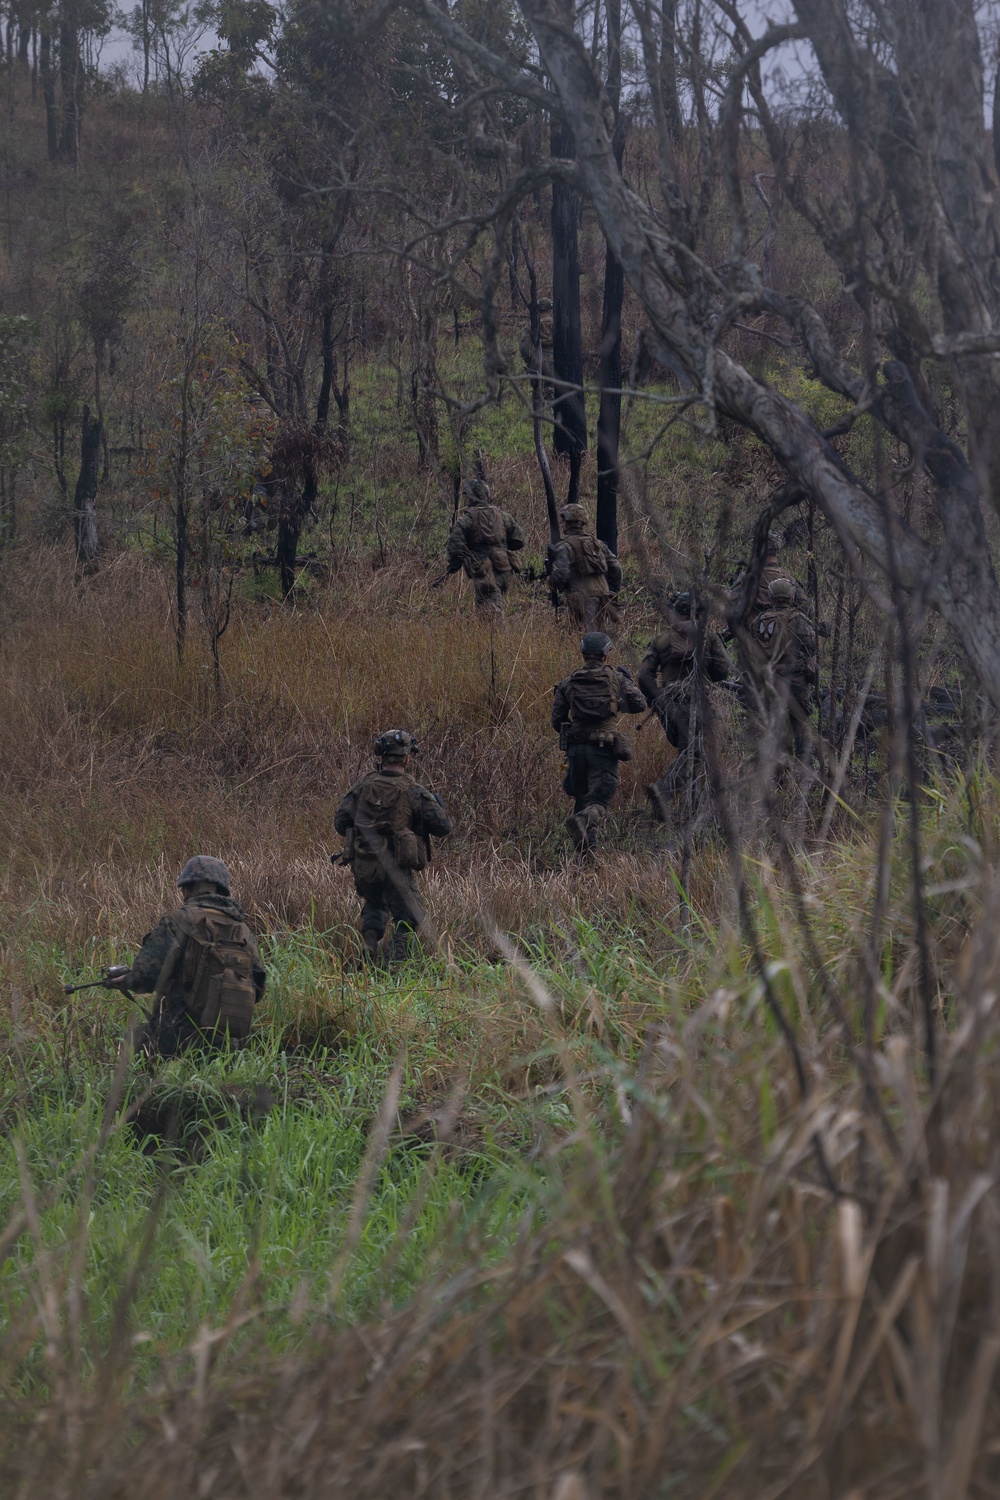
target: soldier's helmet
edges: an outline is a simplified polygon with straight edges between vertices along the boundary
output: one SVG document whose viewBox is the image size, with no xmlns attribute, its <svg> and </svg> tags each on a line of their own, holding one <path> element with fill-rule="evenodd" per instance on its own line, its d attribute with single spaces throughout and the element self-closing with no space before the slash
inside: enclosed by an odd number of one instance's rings
<svg viewBox="0 0 1000 1500">
<path fill-rule="evenodd" d="M 485 505 L 491 503 L 491 493 L 489 487 L 483 479 L 475 478 L 465 482 L 463 486 L 463 492 L 471 505 Z"/>
<path fill-rule="evenodd" d="M 582 637 L 580 648 L 582 654 L 586 657 L 595 657 L 603 659 L 609 652 L 613 644 L 611 638 L 604 632 L 589 632 Z"/>
<path fill-rule="evenodd" d="M 408 756 L 419 754 L 419 746 L 414 736 L 406 730 L 394 729 L 385 732 L 376 737 L 373 743 L 373 752 L 376 758 L 383 761 L 403 760 Z"/>
<path fill-rule="evenodd" d="M 537 305 L 539 313 L 547 313 L 552 311 L 553 304 L 550 298 L 543 297 L 538 299 Z"/>
<path fill-rule="evenodd" d="M 783 543 L 783 538 L 782 533 L 777 529 L 773 528 L 768 531 L 767 537 L 766 552 L 766 556 L 777 556 L 782 549 Z"/>
<path fill-rule="evenodd" d="M 222 895 L 231 896 L 230 875 L 226 864 L 218 858 L 204 855 L 196 855 L 187 861 L 177 878 L 177 887 L 182 888 L 202 882 L 213 882 Z"/>
<path fill-rule="evenodd" d="M 672 606 L 675 612 L 683 618 L 690 618 L 692 610 L 692 602 L 690 593 L 687 591 L 681 591 L 674 595 L 672 601 Z"/>
<path fill-rule="evenodd" d="M 582 530 L 588 523 L 588 517 L 585 508 L 579 504 L 566 504 L 559 512 L 560 519 L 567 530 L 572 532 Z"/>
<path fill-rule="evenodd" d="M 771 581 L 768 587 L 768 595 L 771 602 L 780 607 L 786 607 L 794 604 L 796 593 L 796 586 L 790 578 L 780 577 Z"/>
</svg>

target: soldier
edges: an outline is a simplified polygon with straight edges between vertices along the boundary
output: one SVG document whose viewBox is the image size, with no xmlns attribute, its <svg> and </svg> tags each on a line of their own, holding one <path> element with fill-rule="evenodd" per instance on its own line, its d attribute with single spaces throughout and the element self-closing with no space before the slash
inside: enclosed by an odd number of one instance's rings
<svg viewBox="0 0 1000 1500">
<path fill-rule="evenodd" d="M 467 508 L 459 514 L 447 540 L 448 574 L 463 569 L 473 581 L 476 607 L 502 610 L 504 596 L 508 590 L 512 573 L 521 571 L 513 554 L 523 548 L 525 539 L 522 529 L 510 514 L 491 503 L 489 487 L 479 478 L 465 483 L 464 492 L 468 500 Z"/>
<path fill-rule="evenodd" d="M 574 799 L 574 810 L 565 821 L 579 858 L 593 855 L 596 850 L 596 828 L 603 822 L 618 785 L 620 761 L 631 758 L 631 743 L 615 729 L 618 713 L 639 714 L 646 707 L 642 695 L 625 667 L 612 667 L 606 659 L 613 642 L 604 632 L 590 632 L 580 641 L 584 664 L 555 687 L 551 723 L 560 734 L 560 747 L 566 752 L 567 768 L 562 789 Z"/>
<path fill-rule="evenodd" d="M 416 887 L 415 873 L 427 867 L 431 857 L 430 836 L 445 837 L 451 833 L 453 824 L 439 796 L 420 785 L 407 770 L 420 748 L 411 734 L 398 728 L 379 735 L 372 746 L 378 765 L 346 793 L 334 817 L 334 828 L 346 839 L 343 854 L 330 859 L 350 865 L 362 904 L 361 929 L 366 956 L 374 959 L 391 917 L 395 928 L 387 955 L 390 960 L 407 957 L 413 937 L 425 926 L 426 912 Z"/>
<path fill-rule="evenodd" d="M 682 787 L 689 768 L 701 760 L 701 727 L 697 675 L 698 667 L 709 682 L 727 681 L 730 671 L 730 662 L 720 636 L 714 631 L 705 631 L 700 662 L 696 659 L 699 624 L 692 614 L 692 601 L 688 591 L 674 596 L 664 630 L 651 640 L 639 670 L 638 682 L 648 704 L 656 711 L 670 744 L 678 751 L 677 758 L 664 776 L 646 788 L 653 816 L 662 822 L 666 815 L 666 799 Z M 699 605 L 698 614 L 703 615 L 705 606 Z"/>
<path fill-rule="evenodd" d="M 149 1021 L 133 1029 L 131 1040 L 136 1050 L 169 1058 L 198 1040 L 212 1046 L 241 1045 L 249 1034 L 254 1006 L 263 994 L 266 977 L 259 951 L 242 906 L 232 898 L 229 872 L 222 860 L 199 854 L 188 860 L 176 881 L 184 902 L 180 908 L 164 915 L 147 936 L 130 968 L 109 981 L 110 987 L 154 995 Z"/>
<path fill-rule="evenodd" d="M 780 578 L 792 584 L 794 591 L 794 604 L 797 609 L 807 609 L 808 601 L 805 592 L 800 585 L 789 577 L 786 569 L 780 561 L 782 538 L 780 531 L 771 528 L 767 535 L 765 556 L 756 593 L 745 622 L 748 629 L 752 630 L 760 614 L 771 607 L 772 602 L 768 592 L 771 582 Z M 747 571 L 744 567 L 729 595 L 733 603 L 738 601 Z"/>
<path fill-rule="evenodd" d="M 590 631 L 597 627 L 605 628 L 618 626 L 621 617 L 615 601 L 622 582 L 622 571 L 617 556 L 593 534 L 583 505 L 569 503 L 559 512 L 565 535 L 550 551 L 552 585 L 564 596 L 573 628 Z"/>
<path fill-rule="evenodd" d="M 541 361 L 542 393 L 544 402 L 551 405 L 554 399 L 554 385 L 552 303 L 548 298 L 540 298 L 538 302 Z M 522 330 L 519 339 L 519 351 L 526 371 L 532 374 L 538 374 L 530 321 Z"/>
<path fill-rule="evenodd" d="M 755 677 L 758 697 L 769 684 L 777 691 L 791 728 L 795 755 L 803 759 L 811 742 L 811 717 L 817 669 L 817 635 L 812 623 L 798 602 L 801 592 L 794 580 L 778 576 L 768 586 L 767 608 L 757 615 L 751 635 L 757 657 Z"/>
</svg>

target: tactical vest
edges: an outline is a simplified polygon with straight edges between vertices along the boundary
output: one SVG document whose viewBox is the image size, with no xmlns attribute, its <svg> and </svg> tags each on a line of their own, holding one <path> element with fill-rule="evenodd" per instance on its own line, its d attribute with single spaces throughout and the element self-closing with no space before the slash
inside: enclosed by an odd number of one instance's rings
<svg viewBox="0 0 1000 1500">
<path fill-rule="evenodd" d="M 567 695 L 573 722 L 585 726 L 599 723 L 615 717 L 619 711 L 619 675 L 615 669 L 605 664 L 577 669 L 567 681 Z"/>
<path fill-rule="evenodd" d="M 244 921 L 215 908 L 187 905 L 170 915 L 180 932 L 181 949 L 174 956 L 174 978 L 179 981 L 186 1009 L 203 1032 L 241 1040 L 249 1034 L 256 995 L 253 978 L 254 944 L 250 929 Z"/>
<path fill-rule="evenodd" d="M 364 880 L 374 879 L 395 867 L 401 870 L 421 870 L 427 865 L 426 843 L 412 828 L 415 784 L 409 776 L 373 772 L 362 783 L 354 816 L 354 849 L 353 866 L 355 875 Z"/>
<path fill-rule="evenodd" d="M 587 577 L 600 575 L 606 576 L 608 569 L 607 559 L 603 546 L 593 534 L 570 534 L 563 539 L 569 550 L 572 570 L 579 575 Z"/>
<path fill-rule="evenodd" d="M 815 635 L 809 622 L 797 611 L 770 609 L 760 614 L 754 627 L 754 633 L 761 647 L 769 659 L 775 659 L 784 670 L 808 670 L 815 648 Z"/>
<path fill-rule="evenodd" d="M 493 505 L 480 505 L 469 509 L 468 545 L 475 550 L 487 550 L 497 547 L 506 547 L 506 528 L 503 515 L 500 509 Z"/>
</svg>

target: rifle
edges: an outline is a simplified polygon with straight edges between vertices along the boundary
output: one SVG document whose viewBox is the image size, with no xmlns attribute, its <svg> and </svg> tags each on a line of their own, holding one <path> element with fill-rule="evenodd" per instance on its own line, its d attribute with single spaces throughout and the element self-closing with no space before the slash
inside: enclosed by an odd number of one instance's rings
<svg viewBox="0 0 1000 1500">
<path fill-rule="evenodd" d="M 435 589 L 442 585 L 452 574 L 452 570 L 449 568 L 437 578 L 431 582 L 429 586 Z"/>
<path fill-rule="evenodd" d="M 78 984 L 64 984 L 63 988 L 64 994 L 68 995 L 95 987 L 105 987 L 118 989 L 129 997 L 133 998 L 127 989 L 120 989 L 119 980 L 129 972 L 129 965 L 113 965 L 104 970 L 101 978 Z"/>
</svg>

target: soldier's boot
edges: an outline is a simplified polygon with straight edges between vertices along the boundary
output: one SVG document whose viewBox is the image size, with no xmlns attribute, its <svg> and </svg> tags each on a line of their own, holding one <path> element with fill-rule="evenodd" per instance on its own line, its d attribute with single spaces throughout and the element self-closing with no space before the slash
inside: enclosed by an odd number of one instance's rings
<svg viewBox="0 0 1000 1500">
<path fill-rule="evenodd" d="M 378 949 L 382 934 L 373 929 L 363 929 L 361 934 L 365 952 L 364 957 L 367 962 L 378 963 Z"/>
<path fill-rule="evenodd" d="M 565 825 L 573 842 L 574 849 L 578 857 L 585 857 L 588 850 L 588 836 L 590 832 L 588 824 L 583 815 L 573 812 L 566 818 Z"/>
<path fill-rule="evenodd" d="M 392 937 L 387 950 L 386 957 L 389 962 L 395 962 L 404 961 L 414 956 L 418 949 L 418 941 L 415 930 L 411 926 L 397 924 L 394 929 Z"/>
</svg>

